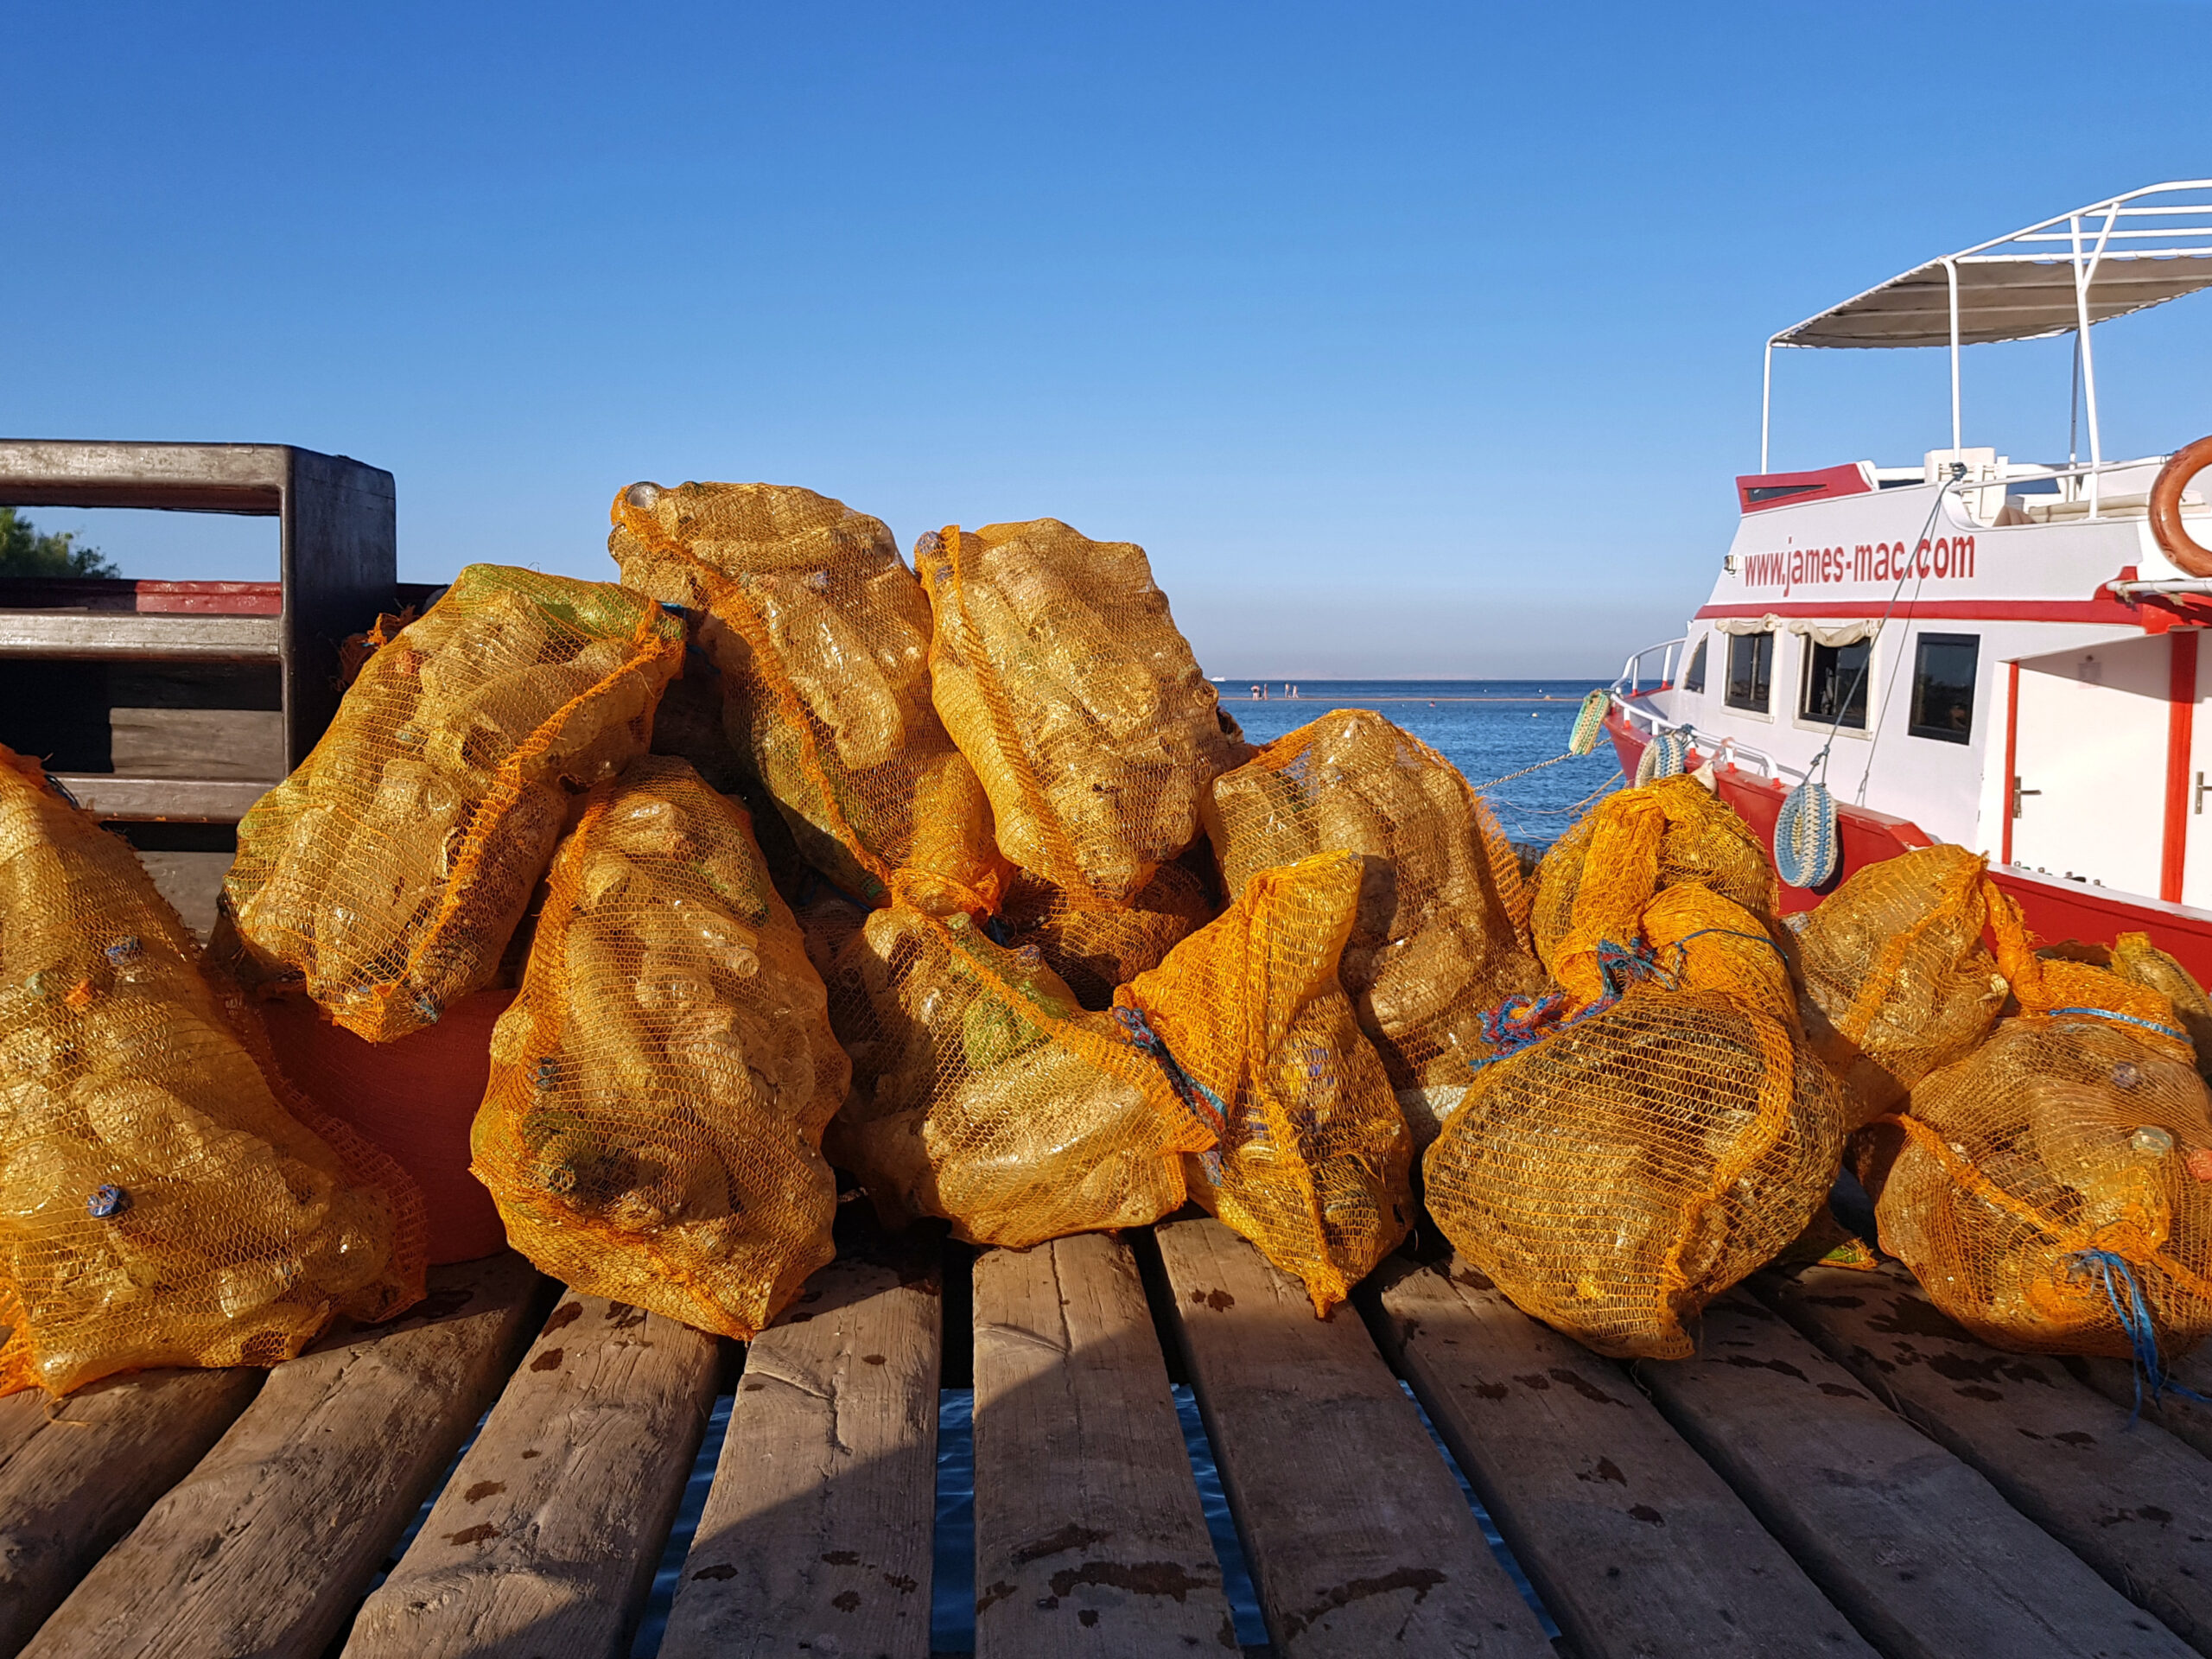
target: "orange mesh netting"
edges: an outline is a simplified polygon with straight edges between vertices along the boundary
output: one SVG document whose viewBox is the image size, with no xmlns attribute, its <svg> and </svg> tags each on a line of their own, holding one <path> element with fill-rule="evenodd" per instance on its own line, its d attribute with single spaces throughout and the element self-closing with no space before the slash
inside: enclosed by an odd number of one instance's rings
<svg viewBox="0 0 2212 1659">
<path fill-rule="evenodd" d="M 1686 882 L 1708 887 L 1765 921 L 1776 915 L 1779 888 L 1770 861 L 1755 830 L 1694 775 L 1682 775 L 1608 796 L 1573 826 L 1541 860 L 1529 918 L 1535 949 L 1552 974 L 1583 998 L 1595 994 L 1595 977 L 1587 957 L 1600 936 L 1584 925 L 1627 926 L 1649 893 Z M 1582 965 L 1564 971 L 1559 957 L 1562 940 L 1579 931 Z M 1586 904 L 1582 893 L 1586 880 L 1592 888 Z"/>
<path fill-rule="evenodd" d="M 238 826 L 238 854 L 225 883 L 224 949 L 248 979 L 300 982 L 337 1023 L 370 1040 L 385 1041 L 435 1020 L 445 1005 L 489 983 L 563 827 L 569 796 L 612 776 L 646 747 L 660 690 L 680 666 L 683 625 L 640 595 L 620 588 L 492 565 L 466 568 L 435 607 L 370 657 L 324 736 L 291 777 L 260 799 Z"/>
<path fill-rule="evenodd" d="M 1919 1079 L 1971 1052 L 1986 1036 L 2002 1008 L 2008 987 L 1981 938 L 1988 914 L 1985 859 L 1953 845 L 1910 850 L 1865 868 L 1849 877 L 1795 925 L 1804 992 L 1800 1007 L 1813 1046 L 1843 1083 L 1847 1123 L 1855 1128 L 1894 1109 Z"/>
<path fill-rule="evenodd" d="M 831 1255 L 836 1183 L 819 1151 L 822 1130 L 844 1094 L 850 1070 L 829 1027 L 825 995 L 789 909 L 772 889 L 743 809 L 709 790 L 685 761 L 656 756 L 641 759 L 594 793 L 557 856 L 520 995 L 495 1028 L 491 1081 L 474 1129 L 472 1168 L 494 1195 L 512 1243 L 543 1270 L 573 1286 L 742 1340 L 755 1335 Z"/>
<path fill-rule="evenodd" d="M 1162 864 L 1127 906 L 1084 907 L 1071 904 L 1062 890 L 1025 873 L 1016 874 L 997 919 L 1010 945 L 1035 944 L 1046 967 L 1065 982 L 1083 1007 L 1095 1011 L 1110 1007 L 1116 989 L 1162 963 L 1173 947 L 1214 918 L 1220 908 L 1211 902 L 1207 882 L 1179 861 Z"/>
<path fill-rule="evenodd" d="M 57 1395 L 111 1373 L 155 1366 L 272 1365 L 296 1354 L 339 1313 L 373 1320 L 394 1314 L 422 1295 L 425 1233 L 419 1192 L 390 1160 L 343 1126 L 324 1119 L 276 1075 L 257 1020 L 236 990 L 202 976 L 196 947 L 131 850 L 48 789 L 37 766 L 0 748 L 0 1325 L 11 1331 L 0 1351 L 0 1394 L 37 1384 Z"/>
<path fill-rule="evenodd" d="M 1516 859 L 1489 813 L 1454 766 L 1411 735 L 1373 712 L 1341 709 L 1273 742 L 1250 761 L 1216 779 L 1205 804 L 1205 819 L 1229 893 L 1240 893 L 1257 873 L 1326 850 L 1352 851 L 1366 860 L 1357 912 L 1338 972 L 1364 1031 L 1377 1046 L 1418 1144 L 1426 1146 L 1471 1081 L 1471 1066 L 1493 1052 L 1480 1016 L 1510 995 L 1539 988 L 1543 976 L 1512 918 L 1516 904 L 1526 909 Z"/>
<path fill-rule="evenodd" d="M 1758 916 L 1689 882 L 1658 894 L 1638 918 L 1639 928 L 1589 958 L 1599 992 L 1529 1046 L 1485 1065 L 1423 1162 L 1427 1207 L 1452 1243 L 1522 1309 L 1602 1352 L 1618 1357 L 1682 1357 L 1694 1350 L 1683 1321 L 1793 1241 L 1824 1199 L 1840 1155 L 1844 1133 L 1837 1085 L 1799 1036 L 1787 973 Z"/>
<path fill-rule="evenodd" d="M 886 903 L 895 883 L 910 901 L 939 912 L 995 910 L 1007 874 L 993 844 L 990 807 L 973 769 L 955 747 L 930 699 L 930 606 L 884 524 L 807 489 L 760 484 L 687 483 L 672 489 L 640 482 L 615 496 L 609 547 L 626 582 L 659 600 L 707 613 L 701 639 L 721 673 L 730 739 L 746 752 L 809 861 L 868 904 Z"/>
<path fill-rule="evenodd" d="M 1904 1114 L 1880 1119 L 1857 1143 L 1860 1176 L 1876 1197 L 1882 1247 L 1904 1260 L 1942 1311 L 1993 1345 L 2031 1351 L 2144 1356 L 2146 1345 L 2171 1357 L 2212 1330 L 2212 1099 L 2194 1067 L 2195 1052 L 2163 993 L 2085 961 L 2038 957 L 2010 896 L 1992 887 L 1986 893 L 1997 962 L 2020 1006 L 1974 1053 L 1923 1078 L 1910 1092 Z"/>
<path fill-rule="evenodd" d="M 1062 890 L 1071 906 L 1093 909 L 1128 905 L 1160 866 L 1183 852 L 1198 836 L 1200 803 L 1210 780 L 1248 753 L 1173 620 L 1142 550 L 1133 543 L 1094 542 L 1056 520 L 925 534 L 914 556 L 935 616 L 931 659 L 933 698 L 948 731 L 974 766 L 990 799 L 1000 849 L 1017 865 Z"/>
<path fill-rule="evenodd" d="M 2192 975 L 2173 957 L 2152 944 L 2145 932 L 2120 933 L 2109 953 L 2109 967 L 2122 979 L 2155 989 L 2168 999 L 2180 1024 L 2190 1037 L 2200 1074 L 2212 1072 L 2212 1001 Z"/>
<path fill-rule="evenodd" d="M 1306 1286 L 1319 1315 L 1325 1315 L 1406 1235 L 1413 1209 L 1408 1181 L 1413 1143 L 1383 1067 L 1337 979 L 1337 963 L 1352 930 L 1367 859 L 1338 850 L 1255 874 L 1226 913 L 1174 948 L 1163 965 L 1116 992 L 1116 1007 L 1141 1012 L 1148 1030 L 1225 1118 L 1218 1153 L 1185 1160 L 1192 1195 Z"/>
<path fill-rule="evenodd" d="M 1038 947 L 1001 948 L 962 914 L 942 919 L 898 903 L 875 912 L 839 958 L 830 987 L 832 1021 L 854 1064 L 853 1090 L 824 1140 L 831 1161 L 858 1176 L 888 1226 L 932 1215 L 949 1219 L 962 1239 L 1021 1248 L 1070 1233 L 1144 1224 L 1179 1208 L 1186 1197 L 1179 1154 L 1209 1149 L 1217 1137 L 1201 1107 L 1184 1104 L 1165 1067 L 1133 1041 L 1112 1014 L 1082 1012 L 1066 984 L 1046 967 Z"/>
</svg>

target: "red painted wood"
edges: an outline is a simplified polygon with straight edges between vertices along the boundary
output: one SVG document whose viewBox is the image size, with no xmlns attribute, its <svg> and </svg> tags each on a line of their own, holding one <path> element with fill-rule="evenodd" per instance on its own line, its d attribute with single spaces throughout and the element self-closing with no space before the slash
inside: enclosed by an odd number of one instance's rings
<svg viewBox="0 0 2212 1659">
<path fill-rule="evenodd" d="M 68 609 L 174 614 L 278 615 L 282 613 L 282 583 L 275 582 L 143 580 L 126 578 L 31 578 L 10 582 L 3 609 Z"/>
<path fill-rule="evenodd" d="M 2164 902 L 2178 904 L 2182 899 L 2190 799 L 2190 767 L 2197 673 L 2198 632 L 2191 628 L 2170 632 L 2169 718 L 2166 785 L 2159 898 Z"/>
</svg>

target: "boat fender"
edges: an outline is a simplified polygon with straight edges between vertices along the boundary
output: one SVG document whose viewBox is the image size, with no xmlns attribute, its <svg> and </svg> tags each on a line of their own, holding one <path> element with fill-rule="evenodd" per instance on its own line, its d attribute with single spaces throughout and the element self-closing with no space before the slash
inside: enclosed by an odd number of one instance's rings
<svg viewBox="0 0 2212 1659">
<path fill-rule="evenodd" d="M 1774 863 L 1782 881 L 1799 889 L 1815 889 L 1833 877 L 1839 861 L 1840 846 L 1836 810 L 1832 796 L 1823 785 L 1809 779 L 1789 792 L 1779 810 L 1773 837 Z"/>
<path fill-rule="evenodd" d="M 1593 689 L 1586 696 L 1577 714 L 1571 730 L 1568 748 L 1571 754 L 1585 756 L 1593 752 L 1602 734 L 1605 720 L 1611 708 L 1611 694 L 1604 689 Z"/>
<path fill-rule="evenodd" d="M 1641 788 L 1658 779 L 1679 775 L 1685 772 L 1690 747 L 1688 734 L 1679 730 L 1656 734 L 1639 759 L 1635 786 Z"/>
<path fill-rule="evenodd" d="M 2149 496 L 2149 523 L 2158 544 L 2177 567 L 2192 577 L 2212 577 L 2212 552 L 2196 541 L 2183 526 L 2181 512 L 2182 494 L 2198 473 L 2212 464 L 2212 436 L 2199 439 L 2171 455 L 2158 475 Z"/>
</svg>

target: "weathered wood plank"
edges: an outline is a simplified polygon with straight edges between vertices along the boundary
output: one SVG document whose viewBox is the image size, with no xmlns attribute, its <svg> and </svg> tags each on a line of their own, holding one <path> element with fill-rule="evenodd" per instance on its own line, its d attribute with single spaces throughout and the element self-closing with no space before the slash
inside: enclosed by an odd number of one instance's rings
<svg viewBox="0 0 2212 1659">
<path fill-rule="evenodd" d="M 538 1274 L 511 1252 L 486 1261 L 430 1270 L 430 1296 L 401 1321 L 334 1338 L 270 1372 L 257 1396 L 199 1465 L 93 1567 L 24 1650 L 33 1659 L 154 1659 L 155 1656 L 318 1659 L 352 1611 L 361 1590 L 506 1376 L 522 1338 Z"/>
<path fill-rule="evenodd" d="M 2190 1650 L 2176 1636 L 2119 1595 L 2070 1551 L 2010 1506 L 1982 1477 L 1880 1404 L 1779 1316 L 1738 1291 L 1715 1302 L 1704 1313 L 1700 1355 L 1687 1361 L 1640 1363 L 1636 1372 L 1665 1415 L 1720 1474 L 1859 1631 L 1891 1659 L 1990 1659 L 1991 1656 L 2033 1654 L 2050 1659 L 2180 1659 Z"/>
<path fill-rule="evenodd" d="M 1376 1655 L 1548 1656 L 1553 1652 L 1536 1620 L 1491 1553 L 1462 1493 L 1354 1311 L 1343 1307 L 1317 1322 L 1303 1288 L 1217 1221 L 1193 1218 L 1160 1224 L 1155 1233 L 1173 1294 L 1177 1327 L 1267 1622 L 1281 1659 Z"/>
<path fill-rule="evenodd" d="M 2127 1429 L 2128 1411 L 2072 1378 L 2056 1359 L 2002 1353 L 1974 1339 L 1935 1307 L 1900 1265 L 1887 1264 L 1877 1274 L 1814 1268 L 1802 1276 L 1764 1275 L 1758 1292 L 1867 1388 L 1982 1474 L 2017 1508 L 2069 1547 L 2111 1584 L 2202 1651 L 2212 1647 L 2212 1463 L 2149 1423 Z"/>
<path fill-rule="evenodd" d="M 0 1399 L 0 1657 L 16 1654 L 104 1553 L 201 1459 L 255 1395 L 264 1378 L 259 1371 L 162 1370 L 116 1377 L 90 1385 L 52 1408 L 36 1390 Z"/>
<path fill-rule="evenodd" d="M 942 1300 L 936 1261 L 893 1242 L 842 1258 L 813 1276 L 799 1303 L 750 1345 L 715 1479 L 683 1573 L 660 1651 L 663 1659 L 764 1659 L 835 1654 L 924 1659 L 928 1652 Z"/>
<path fill-rule="evenodd" d="M 514 1659 L 621 1659 L 627 1648 L 713 1405 L 719 1356 L 717 1339 L 645 1310 L 573 1292 L 561 1298 L 397 1568 L 361 1608 L 345 1651 L 347 1659 L 396 1659 L 510 1656 Z"/>
<path fill-rule="evenodd" d="M 2166 1368 L 2171 1380 L 2206 1398 L 2194 1401 L 2179 1392 L 2169 1392 L 2154 1402 L 2146 1387 L 2141 1396 L 2143 1420 L 2154 1423 L 2207 1457 L 2212 1457 L 2212 1346 L 2202 1346 Z M 2137 1402 L 2135 1372 L 2130 1362 L 2107 1357 L 2070 1358 L 2062 1362 L 2069 1372 L 2110 1399 L 2133 1412 Z"/>
<path fill-rule="evenodd" d="M 1156 1655 L 1236 1646 L 1233 1624 L 1136 1263 L 1125 1242 L 1095 1233 L 1046 1243 L 1027 1251 L 988 1250 L 973 1268 L 977 1659 L 1153 1659 Z"/>
<path fill-rule="evenodd" d="M 1379 1342 L 1412 1385 L 1573 1649 L 1585 1659 L 1662 1659 L 1665 1656 L 1861 1656 L 1872 1651 L 1715 1472 L 1685 1443 L 1616 1365 L 1521 1313 L 1480 1273 L 1455 1259 L 1422 1268 L 1404 1262 L 1385 1264 L 1373 1324 Z"/>
</svg>

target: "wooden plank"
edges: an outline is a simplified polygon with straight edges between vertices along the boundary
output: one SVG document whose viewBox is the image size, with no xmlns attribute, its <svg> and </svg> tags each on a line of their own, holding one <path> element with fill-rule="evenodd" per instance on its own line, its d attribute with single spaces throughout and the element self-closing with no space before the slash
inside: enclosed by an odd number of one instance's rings
<svg viewBox="0 0 2212 1659">
<path fill-rule="evenodd" d="M 161 1370 L 115 1377 L 92 1384 L 51 1408 L 43 1394 L 32 1390 L 0 1400 L 0 1656 L 16 1655 L 104 1552 L 136 1525 L 155 1502 L 188 1473 L 253 1398 L 264 1378 L 258 1371 Z"/>
<path fill-rule="evenodd" d="M 1574 1651 L 1586 1659 L 1662 1659 L 1666 1656 L 1872 1656 L 1872 1652 L 1733 1492 L 1664 1421 L 1618 1366 L 1519 1312 L 1481 1273 L 1455 1259 L 1425 1268 L 1402 1260 L 1385 1265 L 1373 1322 L 1376 1338 L 1421 1399 Z"/>
<path fill-rule="evenodd" d="M 841 1240 L 841 1259 L 813 1276 L 799 1301 L 750 1345 L 715 1479 L 686 1561 L 659 1652 L 663 1659 L 763 1659 L 813 1653 L 925 1659 L 929 1646 L 942 1296 L 934 1253 L 895 1240 L 849 1254 Z"/>
<path fill-rule="evenodd" d="M 2113 1586 L 2202 1651 L 2212 1644 L 2212 1466 L 2202 1455 L 2149 1423 L 2128 1428 L 2129 1411 L 2072 1378 L 2054 1358 L 2001 1353 L 1974 1338 L 1936 1309 L 1900 1264 L 1887 1264 L 1878 1274 L 1815 1268 L 1796 1280 L 1781 1274 L 1764 1278 L 1758 1291 L 1867 1388 L 1986 1477 L 2011 1503 L 2065 1543 Z"/>
<path fill-rule="evenodd" d="M 86 658 L 98 658 L 237 660 L 277 657 L 281 647 L 281 620 L 275 617 L 149 614 L 106 612 L 31 612 L 0 610 L 0 651 L 11 656 Z"/>
<path fill-rule="evenodd" d="M 318 1659 L 353 1611 L 361 1590 L 503 1382 L 520 1344 L 539 1275 L 517 1255 L 430 1270 L 430 1295 L 393 1325 L 338 1335 L 269 1373 L 259 1394 L 213 1448 L 86 1577 L 24 1650 L 35 1659 L 151 1659 L 155 1656 L 256 1655 L 257 1659 Z"/>
<path fill-rule="evenodd" d="M 508 1655 L 533 1659 L 621 1659 L 628 1646 L 712 1408 L 719 1359 L 717 1339 L 658 1314 L 573 1291 L 561 1298 L 396 1569 L 360 1609 L 345 1652 L 347 1659 Z"/>
<path fill-rule="evenodd" d="M 2170 1392 L 2153 1402 L 2146 1387 L 2141 1396 L 2143 1417 L 2209 1458 L 2212 1456 L 2212 1347 L 2201 1347 L 2166 1368 L 2171 1380 L 2205 1398 L 2194 1401 L 2177 1392 Z M 2126 1361 L 2106 1357 L 2070 1358 L 2063 1362 L 2069 1372 L 2112 1400 L 2133 1411 L 2137 1399 L 2134 1368 Z"/>
<path fill-rule="evenodd" d="M 1391 1654 L 1548 1656 L 1553 1651 L 1535 1617 L 1491 1553 L 1459 1486 L 1433 1447 L 1415 1411 L 1351 1308 L 1316 1321 L 1304 1289 L 1220 1223 L 1203 1218 L 1163 1224 L 1155 1232 L 1173 1296 L 1178 1332 L 1268 1627 L 1281 1659 Z"/>
<path fill-rule="evenodd" d="M 1234 1628 L 1136 1262 L 1122 1240 L 1094 1233 L 1043 1244 L 1027 1251 L 988 1250 L 973 1268 L 976 1659 L 1142 1659 L 1188 1649 L 1236 1649 Z"/>
<path fill-rule="evenodd" d="M 1703 1316 L 1701 1352 L 1693 1360 L 1639 1364 L 1636 1374 L 1668 1419 L 1726 1479 L 1856 1628 L 1890 1659 L 1978 1659 L 2034 1653 L 2040 1659 L 2180 1659 L 2190 1651 L 2180 1639 L 2118 1594 L 2070 1551 L 2010 1506 L 1986 1479 L 1876 1401 L 1783 1319 L 1739 1292 L 1711 1304 Z"/>
</svg>

